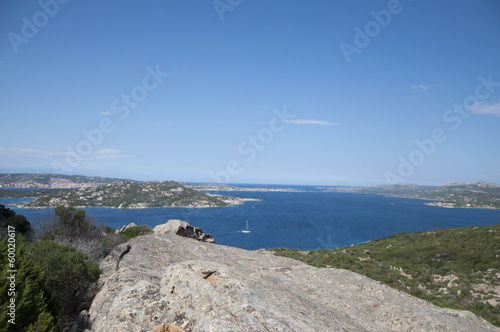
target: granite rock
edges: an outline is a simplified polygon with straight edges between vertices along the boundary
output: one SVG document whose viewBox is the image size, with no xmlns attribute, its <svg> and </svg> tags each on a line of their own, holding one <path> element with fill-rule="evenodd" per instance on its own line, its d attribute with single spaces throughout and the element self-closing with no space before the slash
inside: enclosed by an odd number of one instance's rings
<svg viewBox="0 0 500 332">
<path fill-rule="evenodd" d="M 209 234 L 205 234 L 204 230 L 190 225 L 185 221 L 174 219 L 170 219 L 167 223 L 155 226 L 153 230 L 154 234 L 173 234 L 185 237 L 196 239 L 200 241 L 206 242 L 215 243 L 213 236 Z"/>
<path fill-rule="evenodd" d="M 131 249 L 122 259 L 119 270 L 115 268 L 116 260 L 127 244 L 120 245 L 100 264 L 103 272 L 99 281 L 100 289 L 89 310 L 91 330 L 100 332 L 123 331 L 297 331 L 494 331 L 500 330 L 470 312 L 440 308 L 368 278 L 349 271 L 331 268 L 319 269 L 288 258 L 274 256 L 266 253 L 207 243 L 166 233 L 158 233 L 137 237 L 129 241 Z"/>
</svg>

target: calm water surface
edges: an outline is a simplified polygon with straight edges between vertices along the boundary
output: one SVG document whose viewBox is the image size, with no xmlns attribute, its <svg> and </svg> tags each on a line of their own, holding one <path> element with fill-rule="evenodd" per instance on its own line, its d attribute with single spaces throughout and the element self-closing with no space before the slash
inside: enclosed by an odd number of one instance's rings
<svg viewBox="0 0 500 332">
<path fill-rule="evenodd" d="M 250 249 L 283 247 L 305 249 L 329 249 L 357 244 L 401 232 L 412 232 L 443 228 L 500 224 L 500 210 L 478 209 L 449 209 L 423 205 L 427 201 L 414 199 L 387 197 L 369 194 L 338 193 L 317 191 L 312 188 L 305 192 L 226 192 L 222 194 L 242 197 L 257 198 L 262 200 L 223 208 L 161 208 L 132 210 L 103 208 L 85 208 L 86 213 L 93 215 L 110 227 L 117 228 L 127 223 L 145 224 L 153 227 L 170 219 L 181 219 L 214 235 L 216 243 Z M 33 225 L 41 217 L 52 211 L 52 209 L 33 210 L 13 208 L 15 212 L 26 216 Z M 1 204 L 18 203 L 21 199 L 5 198 L 0 200 Z M 252 233 L 240 233 L 245 227 L 247 219 Z"/>
</svg>

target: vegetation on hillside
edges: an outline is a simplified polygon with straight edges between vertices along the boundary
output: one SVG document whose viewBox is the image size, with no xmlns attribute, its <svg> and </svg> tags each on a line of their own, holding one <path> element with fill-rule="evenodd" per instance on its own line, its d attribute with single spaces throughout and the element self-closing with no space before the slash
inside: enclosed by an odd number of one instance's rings
<svg viewBox="0 0 500 332">
<path fill-rule="evenodd" d="M 442 307 L 470 310 L 495 325 L 500 327 L 500 225 L 491 226 L 445 229 L 438 229 L 426 232 L 411 233 L 402 233 L 356 246 L 331 250 L 304 251 L 279 248 L 274 250 L 276 255 L 294 258 L 316 267 L 331 267 L 347 269 L 364 275 Z"/>
<path fill-rule="evenodd" d="M 60 206 L 55 208 L 53 213 L 49 213 L 44 217 L 39 219 L 36 228 L 38 238 L 41 240 L 53 241 L 57 243 L 69 245 L 86 254 L 95 261 L 99 261 L 103 258 L 118 244 L 125 242 L 127 238 L 118 235 L 108 227 L 101 224 L 99 226 L 95 217 L 86 215 L 84 210 L 71 207 Z"/>
<path fill-rule="evenodd" d="M 7 235 L 8 231 L 8 227 L 10 226 L 15 228 L 17 233 L 29 237 L 33 236 L 33 231 L 30 223 L 25 217 L 21 215 L 17 215 L 14 211 L 7 208 L 4 205 L 0 204 L 0 239 L 2 239 Z"/>
<path fill-rule="evenodd" d="M 15 242 L 15 268 L 18 272 L 14 274 L 8 271 L 13 269 L 9 263 L 8 256 L 4 254 L 0 255 L 0 277 L 3 281 L 0 285 L 0 331 L 58 331 L 57 324 L 58 310 L 56 301 L 53 296 L 54 290 L 48 286 L 45 272 L 29 253 L 29 244 L 22 235 L 18 235 Z M 0 243 L 0 249 L 2 253 L 8 253 L 8 242 L 6 236 Z M 14 288 L 11 282 L 14 281 Z M 14 302 L 10 301 L 14 298 Z"/>
<path fill-rule="evenodd" d="M 95 285 L 100 273 L 98 262 L 116 246 L 135 236 L 151 232 L 151 228 L 144 226 L 138 226 L 127 229 L 125 232 L 116 234 L 115 230 L 103 225 L 97 225 L 95 218 L 86 216 L 85 211 L 71 207 L 59 206 L 50 214 L 40 220 L 34 230 L 27 219 L 0 204 L 0 229 L 2 236 L 0 243 L 0 250 L 5 253 L 15 245 L 15 255 L 0 255 L 0 279 L 10 281 L 6 278 L 11 276 L 11 270 L 16 270 L 14 287 L 8 282 L 0 283 L 0 331 L 65 331 L 70 327 L 81 310 L 88 309 L 95 294 Z M 15 325 L 9 322 L 8 305 L 13 297 L 15 301 Z M 10 291 L 15 288 L 15 294 Z"/>
<path fill-rule="evenodd" d="M 129 227 L 119 233 L 119 235 L 127 239 L 131 239 L 135 237 L 144 235 L 151 234 L 153 233 L 153 229 L 150 227 L 146 225 L 142 225 L 138 226 L 135 226 Z"/>
<path fill-rule="evenodd" d="M 59 311 L 58 320 L 58 324 L 61 329 L 72 324 L 75 320 L 81 310 L 89 308 L 93 297 L 92 286 L 98 279 L 101 272 L 97 263 L 91 260 L 88 255 L 81 252 L 69 245 L 61 244 L 50 240 L 48 241 L 36 241 L 30 244 L 28 248 L 29 254 L 40 267 L 46 277 L 45 284 L 47 288 L 51 290 L 54 301 Z"/>
<path fill-rule="evenodd" d="M 118 181 L 109 184 L 79 189 L 14 190 L 10 189 L 0 189 L 0 197 L 35 197 L 35 201 L 24 204 L 23 208 L 38 208 L 63 206 L 90 207 L 136 208 L 179 207 L 223 207 L 227 206 L 238 199 L 227 196 L 216 196 L 183 186 L 174 181 L 152 182 L 136 182 Z"/>
</svg>

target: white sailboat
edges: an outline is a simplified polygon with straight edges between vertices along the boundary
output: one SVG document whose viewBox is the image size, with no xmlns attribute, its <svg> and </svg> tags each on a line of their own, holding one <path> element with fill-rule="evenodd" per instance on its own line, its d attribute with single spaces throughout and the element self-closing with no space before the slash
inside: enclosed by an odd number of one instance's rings
<svg viewBox="0 0 500 332">
<path fill-rule="evenodd" d="M 246 229 L 241 231 L 243 233 L 250 233 L 250 229 L 248 224 L 248 220 L 246 220 Z"/>
</svg>

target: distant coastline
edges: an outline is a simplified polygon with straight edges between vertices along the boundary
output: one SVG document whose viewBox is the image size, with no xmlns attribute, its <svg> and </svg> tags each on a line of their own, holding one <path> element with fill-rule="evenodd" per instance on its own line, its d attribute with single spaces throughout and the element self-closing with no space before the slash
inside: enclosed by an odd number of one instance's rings
<svg viewBox="0 0 500 332">
<path fill-rule="evenodd" d="M 113 209 L 124 209 L 128 210 L 139 209 L 162 208 L 216 208 L 220 206 L 202 206 L 204 205 L 197 206 L 193 205 L 187 206 L 162 206 L 154 207 L 142 206 L 126 207 L 104 206 L 89 206 L 72 206 L 75 208 L 82 209 L 92 207 L 106 208 Z M 241 205 L 245 203 L 251 201 L 262 201 L 259 199 L 234 197 L 236 200 L 227 200 L 228 205 L 224 207 L 234 206 Z M 53 206 L 27 206 L 25 202 L 20 204 L 13 204 L 14 207 L 22 209 L 50 209 L 55 207 Z M 8 196 L 3 198 L 9 198 Z"/>
<path fill-rule="evenodd" d="M 217 196 L 228 205 L 223 206 L 210 205 L 206 204 L 196 204 L 196 203 L 188 205 L 153 206 L 148 206 L 140 204 L 131 206 L 121 206 L 123 207 L 101 205 L 97 206 L 93 205 L 72 205 L 73 207 L 83 209 L 81 208 L 97 207 L 101 208 L 118 209 L 138 209 L 161 208 L 209 208 L 226 207 L 240 205 L 244 204 L 245 202 L 256 201 L 262 201 L 259 199 L 249 198 L 245 198 L 226 196 L 222 198 L 224 196 Z M 28 202 L 24 203 L 19 203 L 11 205 L 23 209 L 48 209 L 56 207 L 54 206 L 45 205 L 40 205 L 32 206 L 28 204 L 33 202 Z M 9 197 L 1 197 L 4 198 L 11 198 Z M 31 198 L 30 196 L 25 198 Z"/>
<path fill-rule="evenodd" d="M 410 198 L 434 201 L 423 203 L 426 205 L 447 208 L 470 208 L 493 209 L 500 209 L 500 185 L 481 181 L 473 183 L 453 183 L 445 185 L 437 186 L 416 185 L 412 184 L 402 185 L 384 185 L 360 187 L 361 186 L 346 187 L 320 188 L 326 191 L 352 193 L 362 193 L 382 195 L 392 197 Z"/>
<path fill-rule="evenodd" d="M 450 205 L 453 203 L 437 202 L 428 202 L 423 204 L 425 204 L 425 205 L 438 207 L 447 208 L 452 208 L 457 209 L 461 208 L 466 209 L 500 209 L 500 207 L 484 206 L 458 206 Z"/>
<path fill-rule="evenodd" d="M 105 178 L 89 178 L 81 176 L 66 176 L 62 180 L 60 175 L 38 174 L 1 174 L 0 179 L 0 197 L 33 198 L 33 201 L 15 204 L 18 208 L 29 209 L 37 209 L 54 208 L 61 205 L 79 208 L 100 207 L 119 209 L 141 209 L 171 207 L 194 208 L 224 207 L 232 205 L 242 204 L 254 199 L 210 194 L 195 188 L 180 184 L 174 181 L 148 181 L 140 182 L 136 181 Z M 72 188 L 52 188 L 52 186 L 60 186 L 63 182 Z M 30 186 L 44 189 L 31 189 Z M 80 184 L 79 188 L 72 187 Z"/>
<path fill-rule="evenodd" d="M 257 187 L 243 186 L 239 186 L 224 184 L 185 184 L 185 186 L 195 189 L 203 191 L 210 191 L 208 192 L 217 191 L 223 191 L 225 192 L 230 191 L 235 192 L 239 191 L 244 192 L 299 192 L 304 191 L 296 188 L 290 188 L 274 186 L 263 187 L 261 186 Z"/>
<path fill-rule="evenodd" d="M 38 209 L 51 208 L 61 205 L 69 205 L 80 208 L 93 207 L 102 207 L 126 209 L 139 209 L 163 207 L 201 208 L 220 207 L 243 204 L 248 201 L 257 201 L 252 198 L 244 198 L 222 195 L 217 193 L 230 192 L 302 192 L 306 189 L 295 186 L 276 185 L 204 184 L 180 183 L 173 181 L 139 181 L 110 178 L 61 175 L 57 174 L 35 174 L 22 173 L 18 174 L 0 174 L 0 197 L 32 197 L 35 201 L 16 205 L 25 209 Z M 500 209 L 500 185 L 482 181 L 472 183 L 453 183 L 437 186 L 406 184 L 367 186 L 352 186 L 316 187 L 315 190 L 347 193 L 363 193 L 406 198 L 429 200 L 424 205 L 448 208 L 467 208 Z"/>
</svg>

